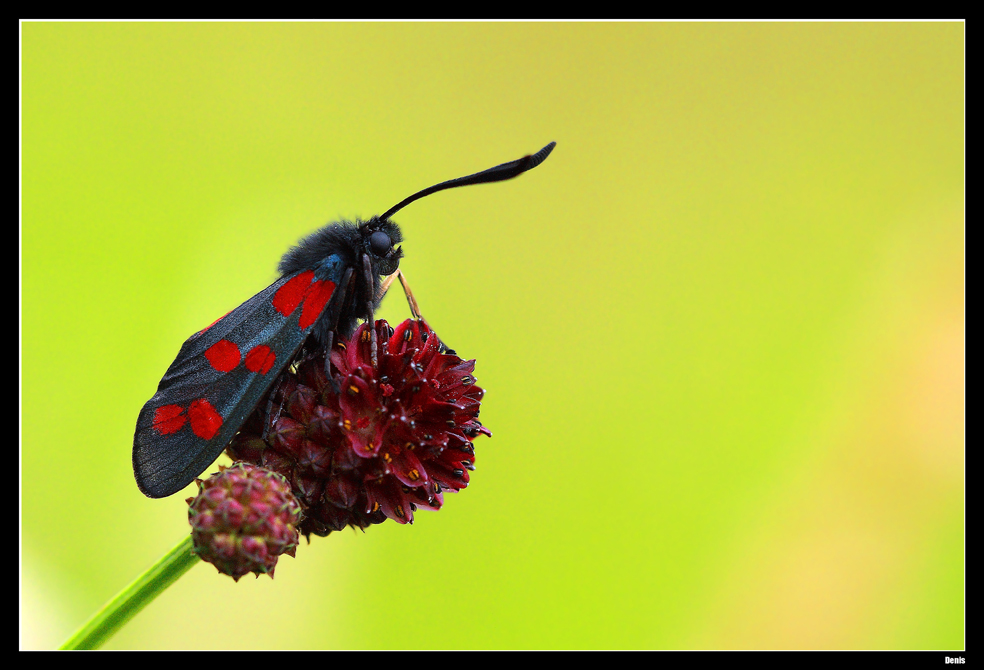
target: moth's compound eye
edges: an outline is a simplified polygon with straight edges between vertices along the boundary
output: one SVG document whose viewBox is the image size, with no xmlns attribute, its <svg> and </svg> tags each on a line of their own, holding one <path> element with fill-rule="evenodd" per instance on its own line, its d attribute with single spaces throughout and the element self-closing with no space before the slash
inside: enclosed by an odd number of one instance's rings
<svg viewBox="0 0 984 670">
<path fill-rule="evenodd" d="M 382 231 L 377 231 L 372 233 L 369 239 L 370 250 L 377 256 L 384 256 L 388 253 L 392 246 L 392 242 L 388 234 Z"/>
</svg>

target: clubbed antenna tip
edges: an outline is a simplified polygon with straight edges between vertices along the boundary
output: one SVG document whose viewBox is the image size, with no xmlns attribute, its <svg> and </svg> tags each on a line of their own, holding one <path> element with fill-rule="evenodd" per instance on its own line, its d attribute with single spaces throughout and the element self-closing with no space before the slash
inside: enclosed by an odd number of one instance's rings
<svg viewBox="0 0 984 670">
<path fill-rule="evenodd" d="M 556 142 L 551 142 L 534 154 L 509 162 L 502 164 L 474 174 L 443 182 L 424 189 L 408 197 L 379 217 L 382 220 L 388 219 L 395 213 L 409 204 L 416 200 L 439 191 L 468 185 L 501 181 L 513 178 L 541 164 L 549 155 L 556 146 Z"/>
</svg>

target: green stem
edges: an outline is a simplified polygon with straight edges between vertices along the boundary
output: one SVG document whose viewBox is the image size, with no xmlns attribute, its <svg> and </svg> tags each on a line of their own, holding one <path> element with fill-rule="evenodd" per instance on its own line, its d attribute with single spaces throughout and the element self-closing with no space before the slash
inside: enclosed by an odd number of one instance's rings
<svg viewBox="0 0 984 670">
<path fill-rule="evenodd" d="M 185 539 L 96 613 L 91 619 L 59 648 L 64 650 L 85 649 L 95 649 L 99 647 L 158 595 L 185 573 L 200 560 L 193 550 L 192 538 L 189 534 Z"/>
</svg>

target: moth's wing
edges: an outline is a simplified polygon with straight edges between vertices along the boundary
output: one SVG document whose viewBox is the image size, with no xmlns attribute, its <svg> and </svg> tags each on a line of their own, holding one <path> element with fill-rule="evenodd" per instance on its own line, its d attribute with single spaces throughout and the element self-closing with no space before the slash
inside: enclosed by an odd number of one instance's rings
<svg viewBox="0 0 984 670">
<path fill-rule="evenodd" d="M 162 379 L 155 395 L 145 404 L 138 417 L 132 457 L 135 477 L 140 491 L 155 498 L 168 496 L 187 486 L 219 456 L 284 369 L 293 359 L 322 314 L 336 322 L 347 287 L 336 285 L 351 280 L 351 273 L 344 274 L 340 258 L 332 256 L 317 273 L 308 270 L 285 276 L 205 329 L 188 338 Z"/>
</svg>

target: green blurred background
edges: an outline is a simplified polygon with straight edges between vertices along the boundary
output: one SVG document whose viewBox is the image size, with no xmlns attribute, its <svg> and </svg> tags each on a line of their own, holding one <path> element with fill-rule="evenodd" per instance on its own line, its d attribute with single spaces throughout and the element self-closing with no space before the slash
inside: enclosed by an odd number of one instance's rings
<svg viewBox="0 0 984 670">
<path fill-rule="evenodd" d="M 234 581 L 199 564 L 110 641 L 106 648 L 475 649 L 955 649 L 965 647 L 964 290 L 964 25 L 960 23 L 79 23 L 22 23 L 22 237 L 21 646 L 51 649 L 188 532 L 184 496 L 146 500 L 133 484 L 130 455 L 135 418 L 186 337 L 271 283 L 279 257 L 295 240 L 331 219 L 378 214 L 413 191 L 559 143 L 547 163 L 514 181 L 446 192 L 415 203 L 395 217 L 406 233 L 403 268 L 431 325 L 464 356 L 477 358 L 478 383 L 487 389 L 481 417 L 495 437 L 479 439 L 472 485 L 408 527 L 393 523 L 316 538 L 278 566 L 276 579 Z M 403 296 L 393 292 L 381 315 L 396 322 L 409 316 Z"/>
</svg>

